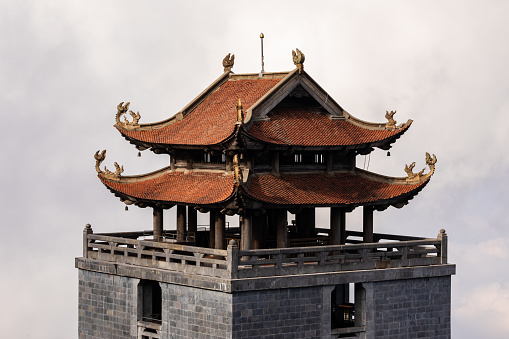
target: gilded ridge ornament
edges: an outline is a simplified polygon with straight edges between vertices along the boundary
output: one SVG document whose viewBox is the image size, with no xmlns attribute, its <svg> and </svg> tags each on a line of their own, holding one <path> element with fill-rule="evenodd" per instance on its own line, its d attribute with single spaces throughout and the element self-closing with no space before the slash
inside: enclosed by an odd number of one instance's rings
<svg viewBox="0 0 509 339">
<path fill-rule="evenodd" d="M 297 47 L 295 51 L 292 50 L 292 55 L 293 63 L 295 64 L 299 71 L 299 75 L 302 72 L 303 68 L 303 64 L 305 60 L 305 56 Z"/>
<path fill-rule="evenodd" d="M 237 123 L 242 123 L 244 118 L 243 115 L 243 109 L 240 97 L 238 100 L 237 107 Z"/>
<path fill-rule="evenodd" d="M 228 53 L 223 60 L 224 73 L 225 72 L 230 71 L 232 68 L 234 64 L 235 54 L 231 55 L 231 53 Z"/>
<path fill-rule="evenodd" d="M 129 109 L 129 113 L 133 119 L 133 121 L 132 122 L 128 121 L 126 117 L 124 115 L 124 121 L 121 121 L 120 118 L 123 115 L 127 112 L 129 108 L 130 102 L 126 103 L 122 102 L 118 105 L 117 106 L 116 123 L 121 126 L 125 129 L 130 130 L 137 128 L 139 125 L 138 123 L 141 117 L 139 113 L 139 112 L 135 113 Z"/>
<path fill-rule="evenodd" d="M 96 161 L 95 168 L 98 174 L 107 179 L 118 181 L 120 178 L 121 174 L 123 171 L 123 166 L 119 166 L 117 162 L 114 162 L 115 169 L 115 173 L 110 171 L 105 167 L 103 172 L 100 168 L 101 163 L 105 160 L 106 152 L 106 150 L 101 151 L 103 152 L 97 151 L 94 156 L 94 157 Z"/>
<path fill-rule="evenodd" d="M 385 117 L 388 121 L 385 126 L 388 129 L 395 129 L 396 127 L 396 122 L 393 117 L 396 113 L 396 111 L 391 111 L 390 114 L 387 110 L 385 116 Z"/>
<path fill-rule="evenodd" d="M 239 158 L 238 154 L 235 154 L 233 158 L 234 174 L 235 183 L 239 183 L 242 182 L 242 172 L 239 165 Z"/>
<path fill-rule="evenodd" d="M 415 162 L 414 162 L 410 165 L 405 165 L 405 172 L 407 173 L 407 177 L 406 180 L 409 181 L 417 181 L 424 177 L 429 177 L 434 174 L 435 168 L 435 164 L 437 161 L 437 159 L 435 155 L 431 156 L 427 151 L 426 153 L 426 165 L 430 168 L 430 172 L 426 174 L 424 174 L 425 168 L 419 172 L 417 173 L 413 173 L 413 169 L 415 166 Z"/>
</svg>

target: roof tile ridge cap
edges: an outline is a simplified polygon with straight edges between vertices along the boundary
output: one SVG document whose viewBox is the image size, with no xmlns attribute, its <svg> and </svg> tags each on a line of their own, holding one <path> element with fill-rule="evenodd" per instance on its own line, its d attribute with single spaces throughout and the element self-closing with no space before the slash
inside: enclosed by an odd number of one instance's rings
<svg viewBox="0 0 509 339">
<path fill-rule="evenodd" d="M 420 184 L 428 180 L 428 173 L 420 178 L 424 180 L 407 181 L 407 177 L 396 177 L 388 176 L 369 171 L 361 169 L 356 167 L 353 173 L 360 175 L 368 179 L 371 179 L 377 181 L 391 184 L 408 185 Z"/>
<path fill-rule="evenodd" d="M 178 112 L 171 117 L 167 119 L 158 122 L 143 124 L 139 124 L 139 127 L 134 130 L 152 130 L 162 128 L 172 124 L 183 119 L 185 116 L 191 112 L 217 88 L 229 79 L 229 75 L 234 73 L 231 71 L 225 71 L 222 75 L 212 82 L 209 86 L 193 99 L 183 108 Z M 121 128 L 125 131 L 127 129 Z"/>
<path fill-rule="evenodd" d="M 252 117 L 252 112 L 256 107 L 262 103 L 271 95 L 287 82 L 296 74 L 298 75 L 298 70 L 297 68 L 290 72 L 275 85 L 266 93 L 261 97 L 252 105 L 249 108 L 245 110 L 245 113 L 244 124 L 248 125 L 251 121 L 253 116 Z"/>
<path fill-rule="evenodd" d="M 390 130 L 386 128 L 386 122 L 381 122 L 379 123 L 375 122 L 371 122 L 360 119 L 354 116 L 345 110 L 344 109 L 345 116 L 346 114 L 345 120 L 359 127 L 368 129 L 373 130 Z M 406 123 L 401 124 L 392 130 L 400 132 L 406 129 L 413 123 L 413 119 L 408 119 Z"/>
<path fill-rule="evenodd" d="M 159 177 L 171 172 L 171 167 L 167 166 L 162 168 L 148 173 L 137 175 L 124 176 L 120 176 L 118 180 L 111 180 L 102 176 L 101 177 L 108 181 L 112 182 L 125 183 L 131 183 L 140 182 Z"/>
</svg>

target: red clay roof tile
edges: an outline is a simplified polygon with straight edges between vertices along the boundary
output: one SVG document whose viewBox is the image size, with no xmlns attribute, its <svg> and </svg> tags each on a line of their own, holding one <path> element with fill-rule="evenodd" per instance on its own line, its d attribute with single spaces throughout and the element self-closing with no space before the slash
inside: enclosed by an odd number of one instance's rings
<svg viewBox="0 0 509 339">
<path fill-rule="evenodd" d="M 154 178 L 132 182 L 119 182 L 111 181 L 99 176 L 99 179 L 110 189 L 135 198 L 144 200 L 194 204 L 214 204 L 228 199 L 234 190 L 234 179 L 233 175 L 224 175 L 220 173 L 197 173 L 169 172 Z"/>
<path fill-rule="evenodd" d="M 405 126 L 404 128 L 391 130 L 372 130 L 358 126 L 347 120 L 332 120 L 324 114 L 315 112 L 308 108 L 292 107 L 284 106 L 286 107 L 277 107 L 268 115 L 271 120 L 254 122 L 252 127 L 249 129 L 248 134 L 262 141 L 275 144 L 286 145 L 313 146 L 326 146 L 341 145 L 343 146 L 370 143 L 386 139 L 403 132 L 407 129 L 409 125 Z"/>
<path fill-rule="evenodd" d="M 376 181 L 354 173 L 337 173 L 331 176 L 319 172 L 319 174 L 296 174 L 276 176 L 272 175 L 256 175 L 252 177 L 247 193 L 254 198 L 269 203 L 285 205 L 320 205 L 325 206 L 339 204 L 350 205 L 363 204 L 395 198 L 411 192 L 425 185 L 428 181 L 411 184 L 401 184 Z"/>
<path fill-rule="evenodd" d="M 244 79 L 238 80 L 230 79 L 207 97 L 192 111 L 181 120 L 164 127 L 152 130 L 124 130 L 117 127 L 122 134 L 128 137 L 144 142 L 159 144 L 202 145 L 210 145 L 219 143 L 229 137 L 234 131 L 237 116 L 236 105 L 239 97 L 245 109 L 251 106 L 282 79 L 259 79 Z"/>
</svg>

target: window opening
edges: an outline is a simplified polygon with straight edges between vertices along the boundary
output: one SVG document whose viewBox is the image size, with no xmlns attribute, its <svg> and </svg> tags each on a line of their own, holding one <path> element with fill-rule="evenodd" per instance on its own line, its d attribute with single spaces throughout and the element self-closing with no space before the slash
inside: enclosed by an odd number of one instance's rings
<svg viewBox="0 0 509 339">
<path fill-rule="evenodd" d="M 144 321 L 152 322 L 161 323 L 162 299 L 161 288 L 158 282 L 154 281 L 146 280 L 141 280 L 138 286 L 139 295 L 139 318 Z"/>
<path fill-rule="evenodd" d="M 365 312 L 365 290 L 360 283 L 354 284 L 353 282 L 348 284 L 341 284 L 336 286 L 331 293 L 331 329 L 359 326 L 363 326 L 364 320 L 363 320 Z"/>
</svg>

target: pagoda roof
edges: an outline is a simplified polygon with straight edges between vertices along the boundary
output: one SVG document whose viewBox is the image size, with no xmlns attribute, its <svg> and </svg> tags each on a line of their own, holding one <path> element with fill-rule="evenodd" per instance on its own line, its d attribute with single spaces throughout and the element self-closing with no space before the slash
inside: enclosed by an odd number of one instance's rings
<svg viewBox="0 0 509 339">
<path fill-rule="evenodd" d="M 118 105 L 117 121 L 116 128 L 125 138 L 141 149 L 147 149 L 220 145 L 228 141 L 235 135 L 237 128 L 241 129 L 244 135 L 256 142 L 268 144 L 292 146 L 321 146 L 338 147 L 355 146 L 368 149 L 374 147 L 386 149 L 410 127 L 412 120 L 398 126 L 386 122 L 380 123 L 365 122 L 352 116 L 340 106 L 304 71 L 296 69 L 292 72 L 276 73 L 264 73 L 262 77 L 258 74 L 237 74 L 227 71 L 183 109 L 171 118 L 160 122 L 149 124 L 137 124 L 140 116 L 130 112 L 135 121 L 120 121 L 120 116 L 127 112 L 128 106 Z M 294 107 L 280 104 L 284 99 L 302 93 L 314 100 L 315 106 Z M 244 110 L 243 121 L 238 121 L 237 104 L 240 98 Z"/>
<path fill-rule="evenodd" d="M 325 173 L 282 173 L 278 175 L 268 174 L 254 174 L 247 176 L 245 181 L 236 184 L 234 174 L 224 174 L 224 172 L 202 171 L 173 171 L 168 167 L 149 174 L 137 176 L 117 176 L 99 171 L 99 177 L 105 186 L 127 204 L 135 203 L 140 206 L 161 206 L 169 208 L 176 204 L 180 204 L 210 207 L 225 207 L 239 194 L 244 195 L 246 199 L 270 208 L 275 205 L 292 207 L 301 206 L 340 206 L 354 208 L 361 205 L 370 205 L 387 207 L 391 205 L 401 207 L 416 195 L 428 182 L 434 171 L 434 162 L 425 176 L 422 171 L 411 178 L 398 178 L 383 176 L 357 168 L 353 171 Z"/>
<path fill-rule="evenodd" d="M 353 120 L 341 119 L 331 119 L 325 115 L 310 108 L 294 107 L 277 107 L 268 116 L 269 120 L 253 122 L 252 126 L 246 134 L 264 142 L 281 145 L 316 146 L 349 146 L 363 144 L 379 143 L 381 144 L 393 142 L 403 134 L 411 125 L 411 121 L 406 124 L 399 129 L 386 129 L 384 124 L 379 125 L 380 128 L 367 128 L 361 124 Z"/>
<path fill-rule="evenodd" d="M 413 198 L 429 181 L 429 177 L 423 180 L 410 182 L 403 178 L 394 178 L 381 176 L 373 173 L 357 169 L 352 172 L 340 172 L 331 174 L 321 173 L 290 174 L 274 175 L 269 174 L 261 175 L 253 175 L 247 192 L 251 197 L 264 202 L 280 205 L 343 206 L 354 207 L 362 205 L 380 205 L 404 203 Z"/>
<path fill-rule="evenodd" d="M 220 203 L 229 199 L 234 191 L 234 176 L 221 173 L 209 172 L 194 172 L 186 173 L 182 171 L 172 171 L 168 166 L 158 171 L 144 175 L 114 178 L 109 178 L 101 173 L 99 173 L 98 177 L 108 189 L 120 197 L 123 202 L 130 204 L 135 202 L 142 207 L 150 205 L 161 204 L 166 207 L 170 207 L 175 204 L 210 205 Z"/>
</svg>

